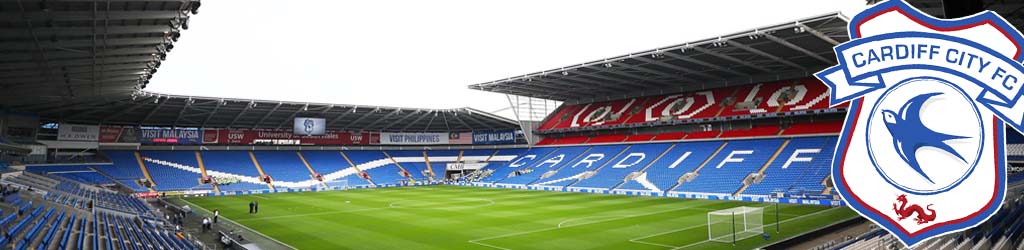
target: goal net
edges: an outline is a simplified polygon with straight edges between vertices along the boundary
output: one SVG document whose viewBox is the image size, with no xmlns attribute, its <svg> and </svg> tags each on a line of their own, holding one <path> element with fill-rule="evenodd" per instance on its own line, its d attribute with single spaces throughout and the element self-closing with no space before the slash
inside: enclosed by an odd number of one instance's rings
<svg viewBox="0 0 1024 250">
<path fill-rule="evenodd" d="M 708 212 L 708 227 L 709 241 L 731 243 L 748 238 L 763 234 L 763 207 L 751 207 L 742 206 L 726 209 Z"/>
<path fill-rule="evenodd" d="M 348 181 L 348 180 L 343 179 L 340 179 L 336 180 L 322 182 L 327 186 L 327 189 L 334 190 L 340 190 L 347 189 L 349 188 Z"/>
</svg>

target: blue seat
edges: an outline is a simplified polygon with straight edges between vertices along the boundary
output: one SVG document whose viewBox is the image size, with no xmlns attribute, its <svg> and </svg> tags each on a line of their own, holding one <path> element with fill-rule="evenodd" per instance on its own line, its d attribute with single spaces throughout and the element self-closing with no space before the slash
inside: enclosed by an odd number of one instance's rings
<svg viewBox="0 0 1024 250">
<path fill-rule="evenodd" d="M 61 212 L 58 216 L 54 221 L 54 222 L 45 235 L 41 243 L 37 248 L 41 250 L 46 248 L 53 239 L 58 227 L 64 223 L 65 212 Z"/>
<path fill-rule="evenodd" d="M 100 233 L 98 216 L 94 213 L 92 222 L 93 230 L 93 237 L 92 241 L 93 245 L 92 249 L 100 249 L 100 241 L 99 237 Z M 81 230 L 79 236 L 79 240 L 78 238 L 77 245 L 78 249 L 83 249 L 85 245 L 84 246 L 85 238 L 86 234 L 83 232 L 86 232 L 86 218 L 87 217 L 83 216 L 81 226 Z"/>
<path fill-rule="evenodd" d="M 92 165 L 91 167 L 101 171 L 108 175 L 113 177 L 117 181 L 139 192 L 147 191 L 147 189 L 136 184 L 135 184 L 134 180 L 145 178 L 139 166 L 133 151 L 121 150 L 112 150 L 103 152 L 111 159 L 112 164 L 104 165 Z"/>
<path fill-rule="evenodd" d="M 743 194 L 765 195 L 776 193 L 809 193 L 820 194 L 825 188 L 821 182 L 830 174 L 832 157 L 837 137 L 813 137 L 809 138 L 793 138 L 786 147 L 764 172 L 765 176 L 760 183 L 752 184 L 745 190 Z"/>
<path fill-rule="evenodd" d="M 311 180 L 310 172 L 299 157 L 296 151 L 253 151 L 254 155 L 260 164 L 265 174 L 272 176 L 274 180 L 294 182 L 306 181 Z"/>
<path fill-rule="evenodd" d="M 159 191 L 186 190 L 190 190 L 199 185 L 198 180 L 203 176 L 198 172 L 199 166 L 194 151 L 143 151 L 139 154 L 149 159 L 178 164 L 189 167 L 196 170 L 195 172 L 184 170 L 167 165 L 158 163 L 151 161 L 144 161 L 148 171 L 156 184 L 153 188 Z"/>
<path fill-rule="evenodd" d="M 570 161 L 566 162 L 557 168 L 557 173 L 549 177 L 536 180 L 531 184 L 550 186 L 565 186 L 573 183 L 579 180 L 577 177 L 585 171 L 595 171 L 619 158 L 620 153 L 626 153 L 628 145 L 604 145 L 602 146 L 595 146 L 585 153 Z"/>
<path fill-rule="evenodd" d="M 488 169 L 495 170 L 492 174 L 480 180 L 482 182 L 493 183 L 500 182 L 507 178 L 512 173 L 525 168 L 533 163 L 542 161 L 541 159 L 557 149 L 553 147 L 535 147 L 524 152 L 510 161 L 497 164 L 489 164 Z M 502 154 L 503 150 L 499 150 L 498 154 Z"/>
<path fill-rule="evenodd" d="M 670 147 L 672 143 L 655 143 L 653 144 L 637 144 L 632 146 L 610 161 L 608 165 L 603 167 L 594 175 L 587 179 L 581 180 L 571 186 L 575 187 L 598 188 L 611 188 L 623 182 L 626 176 L 633 172 L 639 171 L 657 159 L 657 157 Z"/>
<path fill-rule="evenodd" d="M 408 179 L 400 174 L 400 169 L 385 156 L 382 151 L 344 151 L 351 161 L 358 166 L 358 168 L 368 174 L 373 182 L 379 185 L 386 184 L 395 184 Z M 372 165 L 369 163 L 385 163 L 382 165 Z"/>
<path fill-rule="evenodd" d="M 545 156 L 539 158 L 531 164 L 519 168 L 520 174 L 500 181 L 500 183 L 515 184 L 528 184 L 538 179 L 546 172 L 557 169 L 575 160 L 582 154 L 590 149 L 590 146 L 573 146 L 569 147 L 562 147 L 555 150 L 551 153 Z"/>
<path fill-rule="evenodd" d="M 201 154 L 203 158 L 206 169 L 216 171 L 255 178 L 259 178 L 260 174 L 253 163 L 247 151 L 202 151 Z M 225 191 L 259 190 L 269 188 L 263 183 L 251 183 L 241 182 L 228 185 L 220 185 L 220 190 Z"/>
<path fill-rule="evenodd" d="M 742 180 L 751 173 L 758 171 L 780 147 L 784 140 L 780 139 L 754 139 L 752 140 L 743 140 L 731 141 L 700 170 L 697 177 L 690 181 L 679 185 L 674 191 L 729 194 L 735 193 L 743 185 Z"/>
<path fill-rule="evenodd" d="M 342 156 L 340 151 L 303 151 L 302 153 L 304 157 L 313 169 L 318 173 L 325 175 L 336 172 L 347 170 L 349 173 L 336 178 L 335 180 L 344 180 L 348 182 L 348 185 L 354 186 L 363 185 L 369 185 L 368 181 L 357 176 L 355 170 L 350 165 Z"/>
<path fill-rule="evenodd" d="M 9 214 L 9 215 L 0 220 L 0 226 L 5 227 L 10 223 L 14 221 L 17 217 L 17 214 Z"/>
<path fill-rule="evenodd" d="M 25 249 L 29 243 L 33 241 L 36 235 L 44 225 L 48 224 L 49 219 L 56 210 L 55 208 L 51 208 L 46 214 L 37 220 L 32 228 L 28 232 L 22 240 L 17 244 L 16 249 Z M 28 219 L 24 221 L 29 221 Z"/>
<path fill-rule="evenodd" d="M 31 201 L 24 205 L 18 210 L 20 214 L 22 214 L 30 208 L 32 204 L 32 202 Z"/>
<path fill-rule="evenodd" d="M 76 214 L 72 214 L 69 220 L 65 230 L 58 245 L 60 250 L 61 249 L 66 249 L 68 245 L 69 240 L 74 227 L 73 226 L 76 221 Z M 83 236 L 85 233 L 84 229 L 81 233 Z"/>
</svg>

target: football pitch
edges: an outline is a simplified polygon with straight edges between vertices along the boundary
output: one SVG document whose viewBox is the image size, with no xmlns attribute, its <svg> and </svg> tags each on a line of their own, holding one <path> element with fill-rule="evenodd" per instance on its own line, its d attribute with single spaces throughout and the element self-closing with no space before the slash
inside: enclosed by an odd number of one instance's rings
<svg viewBox="0 0 1024 250">
<path fill-rule="evenodd" d="M 760 203 L 556 192 L 450 186 L 407 187 L 336 191 L 191 198 L 186 200 L 207 210 L 219 209 L 222 216 L 298 249 L 594 249 L 751 249 L 856 216 L 850 209 L 803 205 L 779 205 L 780 232 L 776 232 L 776 205 Z M 708 241 L 707 212 L 739 206 L 764 206 L 764 232 L 771 234 L 771 240 L 755 237 L 739 241 L 736 245 Z M 249 201 L 259 201 L 259 215 L 248 215 Z"/>
</svg>

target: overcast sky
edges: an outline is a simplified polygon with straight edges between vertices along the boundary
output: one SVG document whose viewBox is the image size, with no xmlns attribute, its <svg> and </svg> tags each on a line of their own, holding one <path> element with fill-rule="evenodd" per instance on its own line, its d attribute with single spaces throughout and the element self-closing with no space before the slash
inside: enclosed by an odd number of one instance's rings
<svg viewBox="0 0 1024 250">
<path fill-rule="evenodd" d="M 147 91 L 170 94 L 424 108 L 471 107 L 486 111 L 495 111 L 509 106 L 504 95 L 467 89 L 467 85 L 479 83 L 677 44 L 838 11 L 850 16 L 864 8 L 864 0 L 787 0 L 645 1 L 641 0 L 619 1 L 589 0 L 567 1 L 539 0 L 491 1 L 420 0 L 320 1 L 218 0 L 204 1 L 199 14 L 191 18 L 190 25 L 148 86 Z"/>
</svg>

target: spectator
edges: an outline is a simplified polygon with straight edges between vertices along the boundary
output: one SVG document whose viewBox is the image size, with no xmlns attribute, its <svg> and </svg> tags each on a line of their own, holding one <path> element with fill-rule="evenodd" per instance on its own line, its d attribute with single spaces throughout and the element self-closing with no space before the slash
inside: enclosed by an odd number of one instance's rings
<svg viewBox="0 0 1024 250">
<path fill-rule="evenodd" d="M 219 209 L 215 209 L 214 212 L 213 223 L 217 223 L 218 222 L 219 214 Z"/>
<path fill-rule="evenodd" d="M 202 232 L 206 232 L 208 230 L 210 221 L 209 220 L 208 218 L 204 217 L 202 221 Z"/>
</svg>

